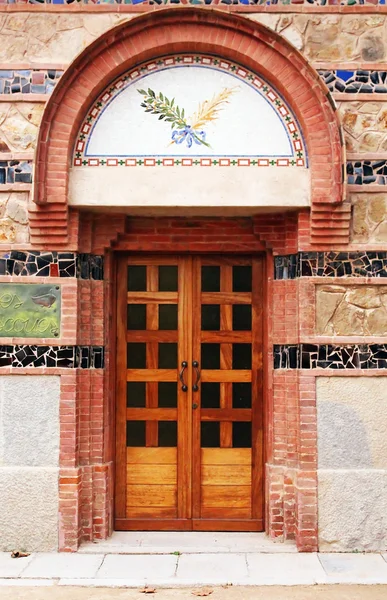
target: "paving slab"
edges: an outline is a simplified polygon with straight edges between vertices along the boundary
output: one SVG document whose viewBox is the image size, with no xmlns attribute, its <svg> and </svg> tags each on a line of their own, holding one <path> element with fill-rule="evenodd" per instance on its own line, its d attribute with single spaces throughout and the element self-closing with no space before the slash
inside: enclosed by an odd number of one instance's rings
<svg viewBox="0 0 387 600">
<path fill-rule="evenodd" d="M 10 552 L 0 552 L 0 578 L 5 577 L 19 577 L 23 571 L 28 565 L 31 561 L 33 557 L 33 553 L 26 557 L 16 558 L 12 558 Z"/>
<path fill-rule="evenodd" d="M 318 556 L 327 576 L 327 583 L 376 584 L 374 583 L 387 584 L 387 564 L 380 554 L 357 554 L 353 553 L 349 554 L 335 553 L 320 553 Z"/>
<path fill-rule="evenodd" d="M 254 585 L 282 585 L 286 586 L 301 585 L 312 585 L 325 582 L 326 576 L 316 554 L 292 554 L 288 555 L 282 554 L 265 554 L 258 553 L 254 554 L 247 554 L 247 563 L 250 583 Z"/>
<path fill-rule="evenodd" d="M 56 580 L 48 579 L 47 580 L 41 579 L 26 579 L 17 578 L 13 579 L 0 579 L 0 587 L 47 587 L 56 585 Z"/>
<path fill-rule="evenodd" d="M 84 555 L 65 553 L 40 553 L 34 555 L 30 563 L 22 573 L 21 577 L 26 578 L 42 578 L 47 579 L 54 578 L 70 578 L 74 579 L 85 578 L 94 578 L 104 558 L 103 554 Z"/>
<path fill-rule="evenodd" d="M 179 558 L 176 578 L 181 585 L 220 585 L 229 583 L 235 585 L 241 585 L 246 584 L 248 576 L 247 563 L 245 554 L 234 554 L 227 553 L 223 554 L 183 554 Z"/>
<path fill-rule="evenodd" d="M 150 555 L 107 555 L 102 565 L 97 574 L 97 579 L 135 581 L 139 586 L 148 582 L 155 583 L 172 579 L 175 575 L 177 565 L 178 557 L 171 555 Z"/>
</svg>

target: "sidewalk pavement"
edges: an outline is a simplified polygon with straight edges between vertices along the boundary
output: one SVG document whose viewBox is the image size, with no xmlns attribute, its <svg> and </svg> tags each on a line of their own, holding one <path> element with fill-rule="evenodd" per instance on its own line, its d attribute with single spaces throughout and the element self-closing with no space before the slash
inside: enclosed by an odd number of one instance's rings
<svg viewBox="0 0 387 600">
<path fill-rule="evenodd" d="M 118 587 L 140 588 L 145 586 L 168 587 L 235 585 L 254 586 L 277 585 L 284 586 L 330 584 L 387 584 L 387 554 L 377 553 L 320 553 L 298 554 L 292 545 L 274 543 L 258 534 L 201 534 L 167 533 L 123 533 L 119 532 L 105 542 L 83 545 L 78 553 L 33 553 L 29 557 L 13 559 L 9 553 L 0 553 L 0 586 L 49 586 Z"/>
</svg>

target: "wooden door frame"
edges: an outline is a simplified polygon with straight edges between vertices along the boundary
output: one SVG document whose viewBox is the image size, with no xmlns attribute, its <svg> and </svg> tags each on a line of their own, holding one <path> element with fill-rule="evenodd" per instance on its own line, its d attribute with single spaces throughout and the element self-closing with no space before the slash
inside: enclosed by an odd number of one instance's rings
<svg viewBox="0 0 387 600">
<path fill-rule="evenodd" d="M 268 361 L 268 341 L 270 337 L 270 326 L 267 319 L 268 293 L 267 276 L 268 266 L 272 265 L 269 254 L 261 250 L 253 251 L 248 251 L 237 248 L 236 250 L 224 252 L 224 255 L 237 256 L 262 257 L 262 350 L 262 414 L 263 428 L 262 451 L 262 492 L 263 504 L 262 508 L 263 520 L 263 531 L 265 528 L 267 519 L 266 515 L 267 503 L 265 480 L 266 478 L 265 467 L 267 459 L 267 452 L 270 415 L 272 411 L 269 401 L 271 397 L 269 393 L 268 384 L 271 379 Z M 143 251 L 129 251 L 124 248 L 116 247 L 111 255 L 112 261 L 113 292 L 111 296 L 113 304 L 111 312 L 112 321 L 109 353 L 112 359 L 112 372 L 116 374 L 117 366 L 117 354 L 118 350 L 117 329 L 118 285 L 117 286 L 118 266 L 124 256 L 152 256 L 156 252 L 150 248 Z M 117 446 L 116 442 L 118 410 L 116 377 L 113 376 L 108 387 L 108 394 L 112 399 L 111 403 L 113 420 L 112 427 L 113 433 L 110 446 L 113 463 L 112 484 L 113 512 L 112 516 L 113 530 L 116 519 L 117 463 Z M 215 248 L 212 242 L 199 250 L 187 248 L 184 252 L 180 250 L 176 252 L 170 247 L 156 253 L 161 256 L 181 255 L 186 256 L 213 255 L 222 254 L 221 250 Z"/>
</svg>

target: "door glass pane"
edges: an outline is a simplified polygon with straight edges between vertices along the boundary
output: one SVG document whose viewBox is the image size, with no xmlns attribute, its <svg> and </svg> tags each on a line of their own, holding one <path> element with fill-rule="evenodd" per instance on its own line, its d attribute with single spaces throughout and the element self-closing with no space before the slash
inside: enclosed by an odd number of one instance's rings
<svg viewBox="0 0 387 600">
<path fill-rule="evenodd" d="M 233 266 L 233 292 L 251 292 L 252 288 L 252 270 L 251 266 Z"/>
<path fill-rule="evenodd" d="M 128 291 L 146 291 L 146 266 L 128 266 Z"/>
<path fill-rule="evenodd" d="M 159 291 L 178 291 L 178 266 L 159 266 Z"/>
<path fill-rule="evenodd" d="M 159 330 L 178 330 L 178 306 L 173 304 L 169 305 L 159 305 Z"/>
<path fill-rule="evenodd" d="M 177 447 L 177 421 L 158 421 L 158 447 Z"/>
<path fill-rule="evenodd" d="M 146 330 L 146 304 L 129 304 L 127 307 L 127 330 Z"/>
<path fill-rule="evenodd" d="M 145 446 L 146 441 L 145 430 L 145 421 L 127 421 L 127 426 L 126 430 L 127 438 L 127 446 L 132 447 L 141 446 Z"/>
<path fill-rule="evenodd" d="M 251 448 L 252 445 L 251 422 L 233 422 L 232 427 L 232 446 L 235 448 Z"/>
<path fill-rule="evenodd" d="M 127 369 L 146 369 L 146 343 L 127 343 Z"/>
<path fill-rule="evenodd" d="M 161 408 L 177 408 L 177 383 L 173 382 L 158 382 L 158 406 Z"/>
<path fill-rule="evenodd" d="M 201 288 L 202 292 L 220 292 L 220 266 L 202 266 L 201 271 Z"/>
<path fill-rule="evenodd" d="M 220 344 L 212 343 L 205 343 L 201 345 L 201 369 L 220 369 Z"/>
<path fill-rule="evenodd" d="M 205 383 L 207 382 L 201 384 L 201 408 L 220 408 L 220 383 Z"/>
<path fill-rule="evenodd" d="M 201 330 L 220 330 L 220 305 L 202 305 L 201 314 Z"/>
<path fill-rule="evenodd" d="M 201 422 L 201 448 L 207 448 L 220 447 L 220 422 Z"/>
<path fill-rule="evenodd" d="M 232 404 L 233 408 L 252 408 L 251 395 L 251 383 L 233 383 L 232 386 L 233 395 L 232 400 Z"/>
<path fill-rule="evenodd" d="M 127 407 L 146 407 L 146 382 L 127 382 Z"/>
<path fill-rule="evenodd" d="M 158 343 L 158 368 L 163 369 L 170 369 L 177 368 L 177 343 Z"/>
<path fill-rule="evenodd" d="M 232 306 L 233 331 L 247 331 L 251 330 L 252 326 L 252 314 L 251 305 L 239 305 L 237 304 Z"/>
<path fill-rule="evenodd" d="M 232 369 L 251 369 L 252 360 L 251 355 L 251 344 L 233 344 L 232 361 Z"/>
</svg>

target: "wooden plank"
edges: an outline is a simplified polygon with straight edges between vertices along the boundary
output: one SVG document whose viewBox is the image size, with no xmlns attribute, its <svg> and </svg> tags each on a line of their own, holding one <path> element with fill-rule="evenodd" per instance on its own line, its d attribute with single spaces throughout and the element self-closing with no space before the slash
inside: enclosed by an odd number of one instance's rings
<svg viewBox="0 0 387 600">
<path fill-rule="evenodd" d="M 173 485 L 177 483 L 177 469 L 176 464 L 167 464 L 163 465 L 157 464 L 128 464 L 127 473 L 127 484 L 145 484 L 160 485 L 164 484 L 169 485 Z"/>
<path fill-rule="evenodd" d="M 203 382 L 251 382 L 251 370 L 220 370 L 201 370 L 201 378 Z"/>
<path fill-rule="evenodd" d="M 177 304 L 178 298 L 177 292 L 127 292 L 127 302 L 130 304 Z"/>
<path fill-rule="evenodd" d="M 168 382 L 177 381 L 177 371 L 174 369 L 129 369 L 126 371 L 127 375 L 127 381 L 157 381 L 155 382 L 162 381 Z"/>
<path fill-rule="evenodd" d="M 222 265 L 220 268 L 220 289 L 222 293 L 232 292 L 233 280 L 233 267 L 230 265 Z M 224 304 L 220 306 L 220 329 L 223 331 L 229 331 L 233 329 L 232 305 L 228 304 Z M 232 359 L 233 347 L 232 343 L 220 343 L 220 366 L 221 370 L 232 369 Z M 221 409 L 232 409 L 232 383 L 228 382 L 224 382 L 220 384 L 220 405 Z M 232 423 L 223 420 L 220 425 L 220 447 L 232 447 Z M 204 413 L 202 413 L 202 420 L 206 419 Z"/>
<path fill-rule="evenodd" d="M 156 465 L 177 464 L 177 448 L 167 447 L 152 448 L 140 447 L 127 447 L 126 458 L 128 464 L 149 464 Z"/>
<path fill-rule="evenodd" d="M 200 407 L 201 401 L 201 383 L 200 381 L 198 391 L 192 393 L 192 403 L 199 407 L 192 410 L 192 510 L 192 516 L 199 518 L 201 509 L 201 411 Z M 203 257 L 195 257 L 193 260 L 193 277 L 192 275 L 193 287 L 192 320 L 192 356 L 193 360 L 198 362 L 200 369 L 201 353 L 201 304 L 200 300 L 201 290 L 201 267 L 203 263 Z"/>
<path fill-rule="evenodd" d="M 147 343 L 156 342 L 178 342 L 178 332 L 171 330 L 160 330 L 156 331 L 140 330 L 128 330 L 127 333 L 127 342 L 143 342 Z"/>
<path fill-rule="evenodd" d="M 250 292 L 201 292 L 201 304 L 242 304 L 251 304 L 252 300 L 252 296 Z"/>
<path fill-rule="evenodd" d="M 252 331 L 223 331 L 201 331 L 201 341 L 207 343 L 250 343 L 252 340 Z M 227 308 L 225 306 L 221 308 Z"/>
<path fill-rule="evenodd" d="M 202 485 L 251 485 L 251 465 L 240 465 L 202 465 Z"/>
<path fill-rule="evenodd" d="M 202 421 L 214 421 L 227 422 L 240 421 L 247 422 L 251 421 L 251 417 L 252 413 L 251 409 L 245 409 L 222 408 L 218 409 L 201 409 L 201 417 Z M 144 410 L 143 408 L 138 410 Z M 224 446 L 227 447 L 232 447 L 230 446 Z"/>
<path fill-rule="evenodd" d="M 150 303 L 146 305 L 146 324 L 147 330 L 157 332 L 159 324 L 159 318 L 158 305 Z M 158 343 L 156 341 L 146 343 L 146 365 L 147 369 L 153 369 L 158 368 Z M 149 420 L 146 424 L 146 447 L 158 447 L 158 426 L 157 422 Z M 156 408 L 158 405 L 158 386 L 157 382 L 148 382 L 146 385 L 146 408 Z M 148 292 L 154 292 L 158 291 L 158 265 L 149 265 L 147 268 L 147 288 Z"/>
<path fill-rule="evenodd" d="M 232 520 L 243 519 L 251 519 L 251 508 L 235 508 L 203 507 L 201 513 L 201 519 L 215 519 L 218 521 L 222 519 Z"/>
<path fill-rule="evenodd" d="M 140 421 L 177 421 L 177 409 L 171 408 L 126 408 L 126 414 L 127 420 Z"/>
<path fill-rule="evenodd" d="M 155 264 L 163 266 L 166 265 L 178 265 L 178 258 L 175 256 L 169 256 L 165 255 L 161 256 L 148 256 L 144 254 L 138 255 L 133 255 L 133 254 L 126 257 L 127 264 L 132 266 L 139 265 L 146 265 L 146 266 Z"/>
<path fill-rule="evenodd" d="M 264 527 L 263 520 L 237 520 L 205 519 L 195 520 L 192 521 L 192 530 L 197 531 L 248 531 L 258 531 L 256 532 L 264 531 Z"/>
<path fill-rule="evenodd" d="M 127 519 L 152 519 L 154 524 L 154 529 L 159 529 L 158 522 L 154 519 L 175 519 L 177 516 L 177 512 L 176 508 L 172 507 L 153 507 L 149 508 L 145 507 L 130 507 L 127 511 Z"/>
<path fill-rule="evenodd" d="M 163 531 L 176 531 L 180 530 L 187 531 L 192 530 L 192 523 L 191 519 L 134 519 L 120 518 L 115 520 L 115 529 L 125 531 L 152 531 L 156 530 Z"/>
<path fill-rule="evenodd" d="M 140 484 L 138 485 L 127 485 L 127 501 L 126 503 L 127 509 L 131 507 L 176 507 L 177 491 L 177 485 L 158 485 Z"/>
<path fill-rule="evenodd" d="M 251 485 L 238 486 L 220 485 L 202 485 L 201 489 L 202 507 L 224 507 L 247 508 L 251 508 Z"/>
<path fill-rule="evenodd" d="M 250 448 L 203 448 L 201 451 L 201 461 L 202 465 L 251 465 L 252 453 Z"/>
<path fill-rule="evenodd" d="M 246 266 L 251 265 L 251 257 L 240 257 L 233 255 L 205 255 L 201 257 L 201 265 L 212 266 L 224 265 L 237 266 Z"/>
</svg>

